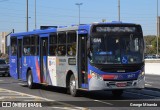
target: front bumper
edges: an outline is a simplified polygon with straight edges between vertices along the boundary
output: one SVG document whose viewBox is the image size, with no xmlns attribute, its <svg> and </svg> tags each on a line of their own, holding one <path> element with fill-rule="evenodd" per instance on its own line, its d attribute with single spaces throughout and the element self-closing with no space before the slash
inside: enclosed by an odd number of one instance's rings
<svg viewBox="0 0 160 110">
<path fill-rule="evenodd" d="M 145 87 L 145 78 L 144 77 L 136 80 L 126 81 L 107 81 L 99 80 L 93 77 L 92 77 L 89 82 L 89 90 L 106 90 L 121 89 L 129 89 L 130 88 L 141 89 Z M 121 83 L 119 82 L 126 83 L 126 86 L 124 87 L 117 87 L 116 83 L 118 83 L 116 82 Z"/>
</svg>

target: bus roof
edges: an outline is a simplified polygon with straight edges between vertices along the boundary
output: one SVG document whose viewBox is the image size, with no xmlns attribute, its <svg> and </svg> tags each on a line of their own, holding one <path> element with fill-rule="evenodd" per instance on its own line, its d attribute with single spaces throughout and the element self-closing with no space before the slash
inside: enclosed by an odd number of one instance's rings
<svg viewBox="0 0 160 110">
<path fill-rule="evenodd" d="M 140 24 L 130 23 L 125 23 L 117 21 L 113 21 L 111 22 L 97 22 L 89 24 L 76 25 L 66 26 L 60 26 L 56 28 L 48 28 L 50 29 L 40 30 L 40 29 L 27 32 L 15 33 L 11 34 L 11 38 L 13 36 L 25 36 L 30 35 L 43 34 L 57 32 L 65 31 L 78 30 L 85 30 L 89 32 L 90 32 L 90 27 L 93 25 L 108 25 L 106 24 L 111 25 L 138 25 Z"/>
<path fill-rule="evenodd" d="M 11 34 L 11 36 L 25 36 L 29 35 L 42 34 L 54 32 L 58 31 L 57 30 L 56 28 L 49 28 L 51 29 L 41 30 L 40 29 L 27 32 L 15 33 Z"/>
</svg>

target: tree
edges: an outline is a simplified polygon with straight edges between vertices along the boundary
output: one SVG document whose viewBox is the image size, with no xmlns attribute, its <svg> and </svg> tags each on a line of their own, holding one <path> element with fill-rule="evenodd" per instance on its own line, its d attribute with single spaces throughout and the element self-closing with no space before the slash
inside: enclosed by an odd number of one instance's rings
<svg viewBox="0 0 160 110">
<path fill-rule="evenodd" d="M 155 55 L 157 51 L 157 38 L 156 38 L 151 42 L 153 46 L 153 48 L 156 50 Z M 158 53 L 160 53 L 160 36 L 158 39 Z"/>
<path fill-rule="evenodd" d="M 144 36 L 145 44 L 146 47 L 144 48 L 146 49 L 145 53 L 148 54 L 156 54 L 156 49 L 154 45 L 153 47 L 153 42 L 155 41 L 156 37 L 157 36 L 151 35 L 147 35 L 149 36 Z"/>
</svg>

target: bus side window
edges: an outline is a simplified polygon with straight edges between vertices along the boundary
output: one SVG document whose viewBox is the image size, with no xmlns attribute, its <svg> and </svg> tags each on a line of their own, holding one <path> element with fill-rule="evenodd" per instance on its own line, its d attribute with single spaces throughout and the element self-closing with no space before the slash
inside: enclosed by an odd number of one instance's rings
<svg viewBox="0 0 160 110">
<path fill-rule="evenodd" d="M 71 31 L 67 33 L 67 55 L 70 56 L 75 56 L 76 54 L 76 35 L 77 37 L 76 31 Z"/>
<path fill-rule="evenodd" d="M 66 46 L 65 45 L 62 45 L 58 46 L 58 54 L 59 56 L 63 56 L 66 55 Z"/>
<path fill-rule="evenodd" d="M 17 54 L 17 38 L 11 38 L 11 55 L 14 56 Z"/>
<path fill-rule="evenodd" d="M 16 47 L 17 46 L 13 46 L 12 49 L 12 55 L 16 55 L 16 50 L 17 52 Z"/>
<path fill-rule="evenodd" d="M 30 47 L 24 47 L 23 52 L 24 50 L 23 54 L 24 52 L 24 55 L 30 55 L 31 52 Z"/>
<path fill-rule="evenodd" d="M 49 55 L 54 56 L 58 55 L 57 54 L 57 46 L 55 44 L 54 46 L 50 46 L 49 52 L 50 50 Z"/>
<path fill-rule="evenodd" d="M 64 32 L 60 32 L 62 33 L 58 33 L 58 56 L 65 56 L 66 54 L 66 33 Z"/>
<path fill-rule="evenodd" d="M 58 55 L 57 50 L 57 34 L 55 33 L 51 33 L 53 34 L 50 34 L 49 40 L 50 38 L 49 43 L 49 54 L 50 56 L 54 56 Z"/>
<path fill-rule="evenodd" d="M 68 46 L 67 49 L 67 53 L 69 56 L 73 56 L 73 51 L 72 46 Z"/>
<path fill-rule="evenodd" d="M 31 52 L 30 47 L 30 36 L 25 36 L 23 39 L 23 55 L 26 56 L 30 55 L 30 50 Z"/>
</svg>

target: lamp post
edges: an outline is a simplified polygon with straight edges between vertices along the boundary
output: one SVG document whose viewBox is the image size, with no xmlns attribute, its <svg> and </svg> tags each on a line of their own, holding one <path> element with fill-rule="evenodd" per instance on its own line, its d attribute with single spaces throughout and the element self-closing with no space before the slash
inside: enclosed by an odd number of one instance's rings
<svg viewBox="0 0 160 110">
<path fill-rule="evenodd" d="M 159 31 L 159 24 L 158 11 L 158 0 L 157 1 L 157 57 L 159 53 L 158 50 L 159 50 L 158 45 L 159 41 L 158 43 Z"/>
<path fill-rule="evenodd" d="M 37 22 L 36 17 L 36 0 L 35 1 L 35 30 L 37 27 L 36 20 Z"/>
<path fill-rule="evenodd" d="M 26 8 L 26 30 L 28 33 L 28 0 L 25 1 L 27 2 L 26 5 L 27 5 Z"/>
<path fill-rule="evenodd" d="M 77 5 L 79 9 L 79 26 L 80 24 L 80 6 L 84 3 L 77 3 L 74 5 Z"/>
<path fill-rule="evenodd" d="M 120 22 L 120 0 L 118 0 L 118 18 Z"/>
</svg>

